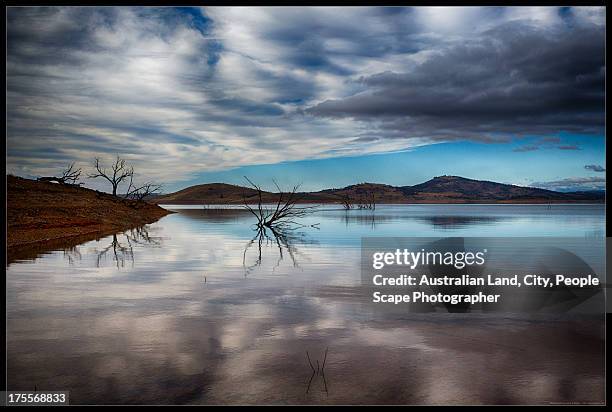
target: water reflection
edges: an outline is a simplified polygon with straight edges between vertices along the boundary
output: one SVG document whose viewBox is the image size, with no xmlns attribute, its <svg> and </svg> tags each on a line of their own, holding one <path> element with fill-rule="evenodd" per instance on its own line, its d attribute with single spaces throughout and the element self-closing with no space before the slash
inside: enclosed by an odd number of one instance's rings
<svg viewBox="0 0 612 412">
<path fill-rule="evenodd" d="M 262 264 L 262 252 L 263 248 L 272 246 L 277 248 L 278 255 L 274 269 L 278 268 L 287 255 L 295 268 L 299 268 L 299 251 L 296 244 L 315 244 L 317 242 L 309 237 L 309 235 L 299 229 L 267 227 L 256 227 L 254 237 L 246 244 L 243 254 L 243 265 L 245 272 L 245 276 L 247 275 Z M 247 254 L 252 247 L 255 251 L 255 256 L 252 264 L 247 264 Z M 310 227 L 314 229 L 319 229 L 315 226 Z"/>
<path fill-rule="evenodd" d="M 379 222 L 384 221 L 390 221 L 395 218 L 393 216 L 383 215 L 378 215 L 374 212 L 366 212 L 364 213 L 360 211 L 346 211 L 342 218 L 348 228 L 349 224 L 356 223 L 362 225 L 368 226 L 372 229 L 375 229 L 377 221 Z"/>
<path fill-rule="evenodd" d="M 409 221 L 422 222 L 430 226 L 446 229 L 450 229 L 465 228 L 469 226 L 490 225 L 496 224 L 508 218 L 501 216 L 464 216 L 460 215 L 456 216 L 451 215 L 447 216 L 431 215 L 408 215 L 378 214 L 375 212 L 347 211 L 341 216 L 346 226 L 354 223 L 366 226 L 375 229 L 377 224 L 388 222 Z"/>
<path fill-rule="evenodd" d="M 213 223 L 226 223 L 236 221 L 248 221 L 252 216 L 248 211 L 243 209 L 180 209 L 179 212 L 184 216 L 194 219 L 201 220 Z"/>
<path fill-rule="evenodd" d="M 70 265 L 72 265 L 81 260 L 82 256 L 79 250 L 78 246 L 70 246 L 72 247 L 67 247 L 63 249 L 64 256 L 67 260 Z"/>
<path fill-rule="evenodd" d="M 417 313 L 378 313 L 362 302 L 360 271 L 360 245 L 362 236 L 570 236 L 580 238 L 604 229 L 603 207 L 578 206 L 554 207 L 549 213 L 537 207 L 380 206 L 374 214 L 375 224 L 346 216 L 344 210 L 322 210 L 303 223 L 320 223 L 320 230 L 299 231 L 280 237 L 253 232 L 251 218 L 243 210 L 182 210 L 146 227 L 146 235 L 118 234 L 71 247 L 61 246 L 33 261 L 13 262 L 7 269 L 7 377 L 10 390 L 70 390 L 71 403 L 304 404 L 442 404 L 597 402 L 604 400 L 604 318 L 578 315 L 544 315 Z M 423 216 L 474 216 L 492 217 L 464 225 L 438 226 Z M 318 361 L 325 373 L 311 377 Z M 108 248 L 100 263 L 97 255 Z M 245 278 L 245 267 L 252 267 Z"/>
<path fill-rule="evenodd" d="M 111 240 L 109 244 L 101 249 L 94 252 L 97 254 L 96 265 L 98 269 L 111 251 L 112 259 L 115 262 L 117 269 L 125 267 L 126 261 L 131 262 L 132 268 L 134 265 L 134 254 L 133 249 L 135 245 L 141 245 L 160 246 L 162 241 L 162 237 L 154 237 L 149 234 L 148 226 L 143 226 L 137 227 L 121 233 L 111 235 Z"/>
<path fill-rule="evenodd" d="M 462 228 L 473 225 L 493 225 L 502 221 L 505 217 L 493 216 L 423 216 L 415 218 L 436 227 L 439 227 L 447 229 L 451 229 Z"/>
</svg>

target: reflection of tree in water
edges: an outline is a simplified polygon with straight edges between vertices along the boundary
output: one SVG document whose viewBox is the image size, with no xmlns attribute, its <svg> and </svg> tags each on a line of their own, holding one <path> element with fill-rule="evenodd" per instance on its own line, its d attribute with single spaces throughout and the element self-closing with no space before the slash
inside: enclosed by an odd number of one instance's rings
<svg viewBox="0 0 612 412">
<path fill-rule="evenodd" d="M 371 227 L 371 229 L 375 229 L 378 223 L 383 223 L 389 221 L 397 220 L 404 221 L 404 220 L 422 222 L 434 227 L 446 229 L 456 229 L 474 225 L 492 225 L 508 218 L 492 216 L 454 216 L 450 215 L 430 216 L 378 215 L 373 212 L 361 214 L 351 214 L 347 212 L 343 215 L 342 219 L 347 227 L 353 223 Z"/>
<path fill-rule="evenodd" d="M 343 220 L 345 223 L 346 227 L 348 227 L 350 223 L 356 222 L 362 225 L 366 225 L 371 227 L 372 230 L 376 228 L 377 221 L 386 220 L 391 220 L 390 217 L 376 215 L 373 211 L 368 213 L 364 214 L 353 215 L 348 213 L 348 210 L 343 216 Z"/>
<path fill-rule="evenodd" d="M 65 248 L 63 250 L 64 256 L 68 261 L 69 264 L 72 265 L 77 261 L 81 260 L 82 256 L 78 248 L 78 246 L 71 246 L 73 247 Z"/>
<path fill-rule="evenodd" d="M 299 267 L 298 258 L 300 254 L 295 244 L 300 243 L 316 243 L 312 240 L 309 240 L 305 233 L 291 229 L 284 229 L 264 227 L 257 227 L 255 236 L 248 242 L 244 250 L 243 257 L 243 266 L 245 270 L 245 276 L 257 267 L 261 265 L 262 261 L 262 252 L 263 248 L 271 245 L 276 247 L 278 251 L 278 257 L 275 268 L 279 266 L 283 259 L 288 256 L 295 267 Z M 255 247 L 256 251 L 256 259 L 251 265 L 247 265 L 247 253 L 251 247 Z"/>
<path fill-rule="evenodd" d="M 290 191 L 284 192 L 274 179 L 273 182 L 278 191 L 276 201 L 271 206 L 264 206 L 264 192 L 260 187 L 245 176 L 245 178 L 256 192 L 255 197 L 257 203 L 250 205 L 246 195 L 243 195 L 244 208 L 250 212 L 257 220 L 254 229 L 256 234 L 246 246 L 243 255 L 243 266 L 245 270 L 245 276 L 262 263 L 262 249 L 264 245 L 274 244 L 278 248 L 279 256 L 275 268 L 279 266 L 284 257 L 286 251 L 295 267 L 300 267 L 296 258 L 298 252 L 294 245 L 298 241 L 303 241 L 306 235 L 296 230 L 309 227 L 318 229 L 318 223 L 305 225 L 296 221 L 314 212 L 316 205 L 298 206 L 304 198 L 303 193 L 298 193 L 299 185 L 295 185 Z M 246 265 L 246 256 L 249 248 L 257 244 L 257 258 L 251 266 Z"/>
<path fill-rule="evenodd" d="M 157 236 L 151 236 L 149 233 L 149 228 L 146 226 L 142 226 L 132 229 L 128 232 L 123 232 L 130 244 L 150 245 L 159 246 L 162 242 L 162 238 Z"/>
<path fill-rule="evenodd" d="M 125 266 L 126 261 L 130 261 L 133 267 L 134 263 L 134 256 L 133 247 L 136 245 L 161 245 L 161 237 L 150 236 L 148 226 L 144 226 L 138 227 L 122 233 L 112 235 L 112 240 L 110 244 L 101 250 L 97 252 L 96 266 L 99 268 L 103 260 L 108 254 L 112 252 L 112 258 L 118 269 Z"/>
<path fill-rule="evenodd" d="M 116 262 L 117 268 L 124 267 L 126 259 L 131 260 L 133 265 L 134 262 L 133 257 L 133 251 L 131 245 L 126 245 L 120 242 L 118 238 L 117 234 L 112 235 L 112 243 L 97 253 L 97 257 L 96 266 L 100 268 L 101 262 L 111 250 L 113 254 L 113 260 Z"/>
<path fill-rule="evenodd" d="M 461 228 L 473 225 L 492 225 L 500 222 L 504 218 L 493 216 L 447 216 L 444 215 L 440 216 L 427 216 L 417 217 L 417 219 L 435 227 L 448 228 L 448 229 Z"/>
</svg>

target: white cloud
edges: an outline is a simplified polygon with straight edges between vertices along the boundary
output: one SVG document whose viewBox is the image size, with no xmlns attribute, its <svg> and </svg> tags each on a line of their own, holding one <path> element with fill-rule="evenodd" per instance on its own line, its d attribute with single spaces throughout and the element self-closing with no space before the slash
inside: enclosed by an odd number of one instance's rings
<svg viewBox="0 0 612 412">
<path fill-rule="evenodd" d="M 8 172 L 26 175 L 47 174 L 73 160 L 84 167 L 97 155 L 110 160 L 118 152 L 130 160 L 141 174 L 172 182 L 188 179 L 196 173 L 254 164 L 400 150 L 428 143 L 423 137 L 404 133 L 385 140 L 386 132 L 380 125 L 349 119 L 324 119 L 302 114 L 304 109 L 328 100 L 353 96 L 365 90 L 359 79 L 385 72 L 405 73 L 424 63 L 449 43 L 508 21 L 523 20 L 552 21 L 558 17 L 557 9 L 437 8 L 254 8 L 226 7 L 201 9 L 203 18 L 169 8 L 10 8 L 8 14 L 7 91 L 7 126 Z M 575 9 L 581 21 L 600 19 L 601 12 L 590 9 Z M 375 138 L 357 140 L 365 135 Z"/>
</svg>

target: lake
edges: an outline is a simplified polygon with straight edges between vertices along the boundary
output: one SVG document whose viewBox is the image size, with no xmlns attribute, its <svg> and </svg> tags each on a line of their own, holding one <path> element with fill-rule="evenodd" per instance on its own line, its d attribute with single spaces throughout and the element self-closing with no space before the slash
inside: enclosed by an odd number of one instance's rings
<svg viewBox="0 0 612 412">
<path fill-rule="evenodd" d="M 253 215 L 239 207 L 165 206 L 177 212 L 144 227 L 11 263 L 7 269 L 8 390 L 70 390 L 70 403 L 225 404 L 522 404 L 604 402 L 604 324 L 601 316 L 480 313 L 389 313 L 373 310 L 359 295 L 361 237 L 524 237 L 605 238 L 605 205 L 378 205 L 375 211 L 344 210 L 325 204 L 299 222 L 306 226 L 281 236 L 256 237 Z"/>
</svg>

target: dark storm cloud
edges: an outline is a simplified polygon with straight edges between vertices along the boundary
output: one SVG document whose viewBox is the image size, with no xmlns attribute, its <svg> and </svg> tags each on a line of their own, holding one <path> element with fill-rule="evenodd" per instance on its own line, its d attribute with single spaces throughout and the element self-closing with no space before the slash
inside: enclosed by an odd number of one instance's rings
<svg viewBox="0 0 612 412">
<path fill-rule="evenodd" d="M 417 52 L 423 48 L 424 43 L 418 40 L 419 31 L 413 10 L 409 8 L 372 8 L 366 9 L 352 8 L 343 10 L 338 8 L 320 9 L 304 9 L 294 12 L 287 8 L 279 8 L 266 11 L 272 18 L 271 24 L 259 27 L 263 39 L 288 50 L 284 56 L 286 63 L 300 68 L 313 69 L 341 75 L 352 75 L 356 71 L 335 62 L 338 57 L 347 57 L 354 59 L 379 57 L 394 54 L 408 54 Z"/>
<path fill-rule="evenodd" d="M 93 156 L 123 154 L 141 171 L 172 180 L 187 178 L 195 173 L 257 164 L 396 151 L 447 140 L 463 140 L 504 145 L 520 134 L 533 138 L 514 151 L 566 147 L 556 135 L 562 132 L 601 134 L 603 127 L 604 24 L 602 8 L 388 8 L 368 7 L 346 8 L 267 8 L 15 7 L 7 9 L 7 161 L 10 172 L 25 175 L 50 174 L 69 161 L 87 167 Z"/>
<path fill-rule="evenodd" d="M 595 172 L 605 172 L 606 169 L 600 165 L 597 165 L 594 164 L 590 165 L 585 165 L 584 168 Z"/>
<path fill-rule="evenodd" d="M 533 144 L 529 144 L 517 147 L 512 151 L 517 152 L 529 152 L 544 149 L 574 150 L 581 150 L 579 146 L 573 145 L 566 145 L 554 146 L 562 141 L 559 137 L 543 137 L 536 140 Z"/>
<path fill-rule="evenodd" d="M 601 133 L 603 129 L 604 97 L 604 27 L 595 24 L 573 25 L 568 22 L 550 27 L 543 27 L 520 22 L 510 22 L 486 31 L 476 38 L 468 38 L 437 49 L 430 58 L 408 71 L 403 72 L 387 71 L 361 78 L 365 91 L 340 99 L 328 99 L 306 110 L 311 115 L 333 118 L 346 117 L 379 124 L 381 128 L 395 131 L 404 136 L 430 137 L 436 139 L 460 138 L 475 139 L 490 133 L 532 135 L 557 133 L 562 130 L 580 133 Z"/>
</svg>

